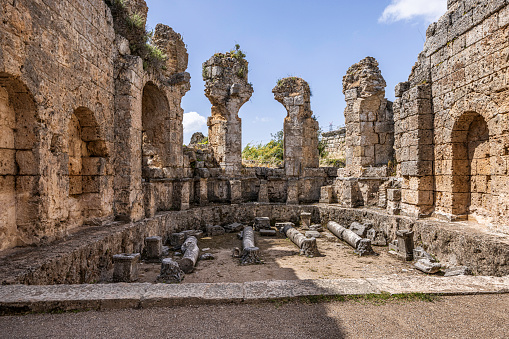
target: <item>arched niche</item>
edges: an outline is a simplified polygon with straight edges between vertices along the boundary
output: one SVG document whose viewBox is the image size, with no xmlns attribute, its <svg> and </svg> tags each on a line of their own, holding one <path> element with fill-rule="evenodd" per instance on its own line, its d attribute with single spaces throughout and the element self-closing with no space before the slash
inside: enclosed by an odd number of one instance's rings
<svg viewBox="0 0 509 339">
<path fill-rule="evenodd" d="M 40 213 L 39 188 L 40 171 L 39 157 L 37 151 L 37 112 L 33 96 L 22 81 L 6 73 L 0 73 L 0 207 L 0 250 L 7 248 L 30 243 L 31 239 L 39 235 Z"/>
<path fill-rule="evenodd" d="M 153 82 L 148 82 L 143 89 L 142 104 L 142 172 L 144 178 L 151 178 L 161 176 L 163 168 L 170 166 L 170 161 L 172 154 L 172 150 L 176 149 L 172 144 L 172 134 L 170 110 L 169 104 L 166 96 Z"/>
<path fill-rule="evenodd" d="M 71 225 L 80 225 L 84 223 L 97 222 L 93 219 L 99 218 L 104 216 L 103 197 L 107 183 L 105 177 L 109 174 L 107 173 L 108 149 L 106 143 L 102 136 L 101 130 L 92 111 L 84 107 L 79 107 L 74 112 L 69 119 L 68 128 L 68 154 L 69 192 L 69 217 Z"/>
<path fill-rule="evenodd" d="M 456 121 L 453 128 L 452 139 L 452 200 L 452 208 L 453 214 L 467 216 L 474 214 L 481 215 L 486 214 L 486 211 L 490 210 L 491 188 L 490 140 L 490 135 L 488 125 L 483 116 L 475 112 L 465 112 Z"/>
</svg>

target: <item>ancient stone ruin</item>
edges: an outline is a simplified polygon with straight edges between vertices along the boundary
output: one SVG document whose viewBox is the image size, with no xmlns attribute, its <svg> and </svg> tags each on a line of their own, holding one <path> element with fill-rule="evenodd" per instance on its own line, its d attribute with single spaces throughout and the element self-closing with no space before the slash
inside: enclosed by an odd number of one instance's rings
<svg viewBox="0 0 509 339">
<path fill-rule="evenodd" d="M 116 264 L 115 280 L 133 281 L 140 253 L 151 253 L 163 266 L 159 281 L 180 281 L 183 274 L 175 261 L 160 258 L 161 245 L 182 244 L 191 231 L 225 232 L 224 224 L 253 225 L 256 217 L 264 216 L 277 223 L 307 255 L 319 256 L 314 242 L 289 225 L 299 224 L 302 211 L 310 215 L 305 224 L 314 232 L 331 221 L 335 232 L 360 254 L 373 254 L 370 246 L 388 243 L 407 258 L 414 242 L 440 261 L 443 267 L 463 265 L 476 274 L 509 275 L 509 247 L 504 239 L 509 233 L 509 91 L 507 86 L 509 6 L 505 1 L 448 1 L 448 12 L 427 29 L 426 42 L 408 79 L 396 86 L 394 104 L 385 98 L 386 84 L 377 61 L 369 56 L 351 67 L 342 80 L 346 103 L 344 136 L 346 167 L 319 167 L 318 122 L 312 117 L 310 87 L 303 79 L 292 77 L 279 80 L 272 93 L 288 112 L 284 122 L 284 168 L 250 168 L 241 166 L 242 125 L 237 113 L 254 92 L 248 81 L 248 61 L 239 48 L 214 55 L 202 65 L 205 94 L 212 104 L 207 145 L 200 136 L 190 147 L 183 147 L 181 98 L 190 90 L 187 52 L 182 36 L 166 25 L 158 24 L 150 40 L 144 28 L 148 9 L 144 0 L 35 1 L 21 0 L 0 2 L 0 145 L 0 282 L 8 284 L 86 283 L 96 281 Z M 199 250 L 194 242 L 187 245 L 188 271 L 197 263 Z M 259 261 L 254 238 L 245 242 L 247 261 Z M 421 268 L 433 271 L 438 267 L 431 261 Z M 400 240 L 411 231 L 413 240 Z M 368 223 L 361 235 L 356 233 Z"/>
</svg>

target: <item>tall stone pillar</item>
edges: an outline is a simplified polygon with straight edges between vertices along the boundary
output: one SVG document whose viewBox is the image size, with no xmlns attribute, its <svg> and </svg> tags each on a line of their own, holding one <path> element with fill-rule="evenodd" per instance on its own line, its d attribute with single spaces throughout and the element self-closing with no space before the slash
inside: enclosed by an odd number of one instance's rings
<svg viewBox="0 0 509 339">
<path fill-rule="evenodd" d="M 248 83 L 248 63 L 239 49 L 225 53 L 217 53 L 203 64 L 203 78 L 205 82 L 205 94 L 212 104 L 211 115 L 208 119 L 209 135 L 209 144 L 214 153 L 214 157 L 227 174 L 237 174 L 242 167 L 242 143 L 241 120 L 238 116 L 238 112 L 243 104 L 249 100 L 253 92 L 252 85 Z"/>
<path fill-rule="evenodd" d="M 350 67 L 343 79 L 343 91 L 347 105 L 345 111 L 346 137 L 345 141 L 346 151 L 346 176 L 363 177 L 364 168 L 386 165 L 393 156 L 394 134 L 394 124 L 392 108 L 392 103 L 385 98 L 385 91 L 386 83 L 378 67 L 378 63 L 373 57 L 368 57 Z"/>
<path fill-rule="evenodd" d="M 397 85 L 395 95 L 394 112 L 396 124 L 395 151 L 400 174 L 403 178 L 400 207 L 402 214 L 415 217 L 423 217 L 431 215 L 434 210 L 434 187 L 433 164 L 434 154 L 433 135 L 434 118 L 432 104 L 431 86 L 427 83 L 410 88 L 410 82 L 405 82 Z"/>
<path fill-rule="evenodd" d="M 318 135 L 319 123 L 312 117 L 313 113 L 310 104 L 310 88 L 306 81 L 300 78 L 290 77 L 278 81 L 277 85 L 272 91 L 276 100 L 282 104 L 286 109 L 288 113 L 284 121 L 284 162 L 286 175 L 296 177 L 300 176 L 304 168 L 319 168 Z"/>
</svg>

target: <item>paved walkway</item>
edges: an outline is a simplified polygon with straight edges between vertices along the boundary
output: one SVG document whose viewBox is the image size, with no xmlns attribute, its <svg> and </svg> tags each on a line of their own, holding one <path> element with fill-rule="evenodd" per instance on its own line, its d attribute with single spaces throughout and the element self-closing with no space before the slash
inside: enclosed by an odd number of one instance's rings
<svg viewBox="0 0 509 339">
<path fill-rule="evenodd" d="M 57 314 L 43 314 L 0 317 L 0 338 L 198 338 L 331 338 L 335 339 L 346 338 L 506 338 L 509 331 L 509 294 L 488 295 L 446 296 L 432 302 L 420 301 L 392 301 L 382 304 L 363 301 L 316 303 L 293 302 L 280 304 L 272 303 L 203 305 L 166 307 L 160 308 L 115 310 Z"/>
<path fill-rule="evenodd" d="M 389 293 L 393 294 L 408 293 L 433 293 L 447 295 L 479 294 L 488 293 L 509 293 L 509 277 L 458 276 L 454 277 L 415 276 L 411 277 L 388 276 L 374 279 L 286 280 L 288 281 L 266 281 L 239 283 L 183 284 L 160 284 L 138 283 L 127 284 L 123 283 L 111 284 L 29 286 L 25 285 L 12 285 L 0 286 L 0 314 L 13 314 L 17 313 L 80 310 L 105 310 L 112 309 L 164 307 L 183 305 L 200 305 L 224 303 L 253 303 L 281 299 L 314 296 L 359 295 Z"/>
</svg>

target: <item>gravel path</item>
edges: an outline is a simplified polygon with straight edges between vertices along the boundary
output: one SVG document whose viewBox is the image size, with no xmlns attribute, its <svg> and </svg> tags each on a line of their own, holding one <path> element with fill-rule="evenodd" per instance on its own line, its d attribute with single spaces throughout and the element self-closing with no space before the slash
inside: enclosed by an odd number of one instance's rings
<svg viewBox="0 0 509 339">
<path fill-rule="evenodd" d="M 509 331 L 509 294 L 501 295 L 486 295 L 442 297 L 433 302 L 419 301 L 391 301 L 381 304 L 364 301 L 331 302 L 310 304 L 301 302 L 179 307 L 136 310 L 128 310 L 0 317 L 0 338 L 206 338 L 410 338 L 507 338 Z"/>
</svg>

